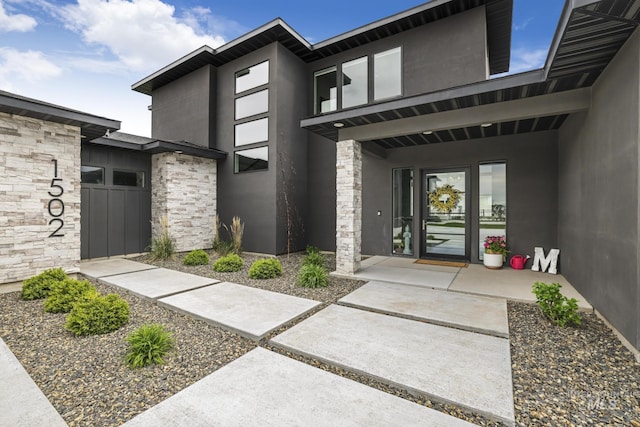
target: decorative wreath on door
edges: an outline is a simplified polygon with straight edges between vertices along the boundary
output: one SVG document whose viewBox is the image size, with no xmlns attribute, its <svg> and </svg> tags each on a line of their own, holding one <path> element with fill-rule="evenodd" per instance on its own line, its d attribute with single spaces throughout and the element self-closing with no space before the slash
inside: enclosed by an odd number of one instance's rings
<svg viewBox="0 0 640 427">
<path fill-rule="evenodd" d="M 443 213 L 450 213 L 458 204 L 460 200 L 462 191 L 455 189 L 449 184 L 445 184 L 440 187 L 430 192 L 429 193 L 429 201 L 431 206 L 436 210 Z"/>
</svg>

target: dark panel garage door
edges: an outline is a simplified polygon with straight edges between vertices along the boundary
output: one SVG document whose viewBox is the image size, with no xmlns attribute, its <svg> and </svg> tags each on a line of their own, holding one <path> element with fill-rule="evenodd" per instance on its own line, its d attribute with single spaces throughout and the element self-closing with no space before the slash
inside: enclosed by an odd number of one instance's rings
<svg viewBox="0 0 640 427">
<path fill-rule="evenodd" d="M 151 192 L 150 185 L 151 164 L 150 155 L 133 151 L 95 146 L 84 144 L 82 148 L 81 229 L 81 258 L 86 259 L 144 252 L 150 243 L 151 233 Z"/>
</svg>

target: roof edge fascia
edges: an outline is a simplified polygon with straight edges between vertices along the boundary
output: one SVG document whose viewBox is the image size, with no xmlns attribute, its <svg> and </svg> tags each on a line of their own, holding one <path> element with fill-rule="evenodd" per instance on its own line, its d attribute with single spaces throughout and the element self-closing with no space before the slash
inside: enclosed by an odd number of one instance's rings
<svg viewBox="0 0 640 427">
<path fill-rule="evenodd" d="M 602 0 L 566 0 L 553 38 L 549 50 L 544 66 L 545 74 L 545 79 L 547 78 L 556 55 L 565 33 L 572 14 L 575 9 L 581 8 L 600 1 Z"/>
<path fill-rule="evenodd" d="M 20 96 L 8 92 L 0 91 L 0 105 L 5 105 L 9 107 L 20 109 L 29 112 L 49 116 L 54 119 L 70 121 L 93 125 L 111 129 L 120 129 L 121 121 L 91 114 L 38 100 Z M 57 120 L 50 120 L 55 122 Z"/>
<path fill-rule="evenodd" d="M 393 15 L 383 18 L 348 31 L 320 42 L 313 45 L 313 49 L 319 49 L 373 29 L 424 11 L 430 9 L 443 5 L 451 1 L 452 0 L 434 0 L 403 11 L 397 13 Z"/>
<path fill-rule="evenodd" d="M 207 45 L 201 47 L 174 61 L 171 63 L 151 74 L 137 82 L 131 85 L 131 89 L 135 91 L 140 87 L 163 74 L 168 71 L 178 66 L 203 53 L 208 53 L 212 55 L 216 54 L 216 50 Z"/>
</svg>

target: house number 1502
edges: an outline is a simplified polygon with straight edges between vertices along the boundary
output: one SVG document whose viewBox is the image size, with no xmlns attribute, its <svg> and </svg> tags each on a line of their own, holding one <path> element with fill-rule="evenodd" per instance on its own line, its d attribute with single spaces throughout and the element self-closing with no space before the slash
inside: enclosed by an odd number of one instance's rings
<svg viewBox="0 0 640 427">
<path fill-rule="evenodd" d="M 49 225 L 55 224 L 55 230 L 48 237 L 63 237 L 64 235 L 61 231 L 64 225 L 64 221 L 62 217 L 64 213 L 64 203 L 61 197 L 64 193 L 64 190 L 61 184 L 63 179 L 58 177 L 58 164 L 57 159 L 52 159 L 54 166 L 54 176 L 51 181 L 50 189 L 47 193 L 52 197 L 48 202 L 48 213 L 53 218 L 49 221 Z"/>
</svg>

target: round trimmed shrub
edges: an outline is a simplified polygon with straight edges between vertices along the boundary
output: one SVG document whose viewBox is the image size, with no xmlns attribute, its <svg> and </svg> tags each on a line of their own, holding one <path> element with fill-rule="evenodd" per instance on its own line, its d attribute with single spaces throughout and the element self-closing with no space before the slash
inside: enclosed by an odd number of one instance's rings
<svg viewBox="0 0 640 427">
<path fill-rule="evenodd" d="M 218 259 L 213 265 L 213 270 L 217 272 L 236 272 L 241 270 L 243 266 L 243 261 L 241 257 L 236 254 L 229 254 Z"/>
<path fill-rule="evenodd" d="M 278 259 L 272 258 L 266 258 L 264 259 L 260 259 L 254 262 L 251 266 L 249 270 L 249 277 L 253 279 L 269 279 L 274 278 L 282 274 L 282 267 Z"/>
<path fill-rule="evenodd" d="M 50 292 L 51 286 L 66 279 L 67 275 L 62 268 L 56 268 L 52 269 L 49 269 L 38 275 L 25 280 L 23 283 L 21 297 L 24 300 L 35 300 L 48 297 Z"/>
<path fill-rule="evenodd" d="M 51 313 L 67 313 L 71 311 L 73 304 L 83 298 L 93 298 L 99 295 L 95 287 L 88 281 L 84 280 L 80 281 L 75 279 L 68 278 L 60 282 L 56 282 L 52 284 L 48 298 L 44 302 L 44 311 Z"/>
<path fill-rule="evenodd" d="M 328 287 L 328 276 L 327 272 L 323 266 L 316 264 L 304 264 L 300 269 L 297 280 L 298 285 L 304 287 L 311 288 Z"/>
<path fill-rule="evenodd" d="M 128 335 L 126 339 L 129 346 L 128 352 L 125 357 L 125 360 L 131 368 L 141 368 L 153 364 L 160 364 L 164 363 L 163 356 L 173 348 L 174 343 L 173 338 L 171 333 L 165 329 L 163 325 L 157 324 L 145 324 Z"/>
<path fill-rule="evenodd" d="M 194 250 L 188 253 L 183 260 L 183 264 L 188 266 L 209 265 L 209 256 L 203 249 L 197 249 L 199 250 Z"/>
<path fill-rule="evenodd" d="M 105 296 L 96 296 L 92 298 L 83 299 L 75 303 L 71 311 L 67 316 L 66 321 L 65 328 L 76 335 L 92 335 L 103 334 L 115 331 L 128 322 L 130 310 L 128 303 L 117 294 L 109 294 Z"/>
</svg>

